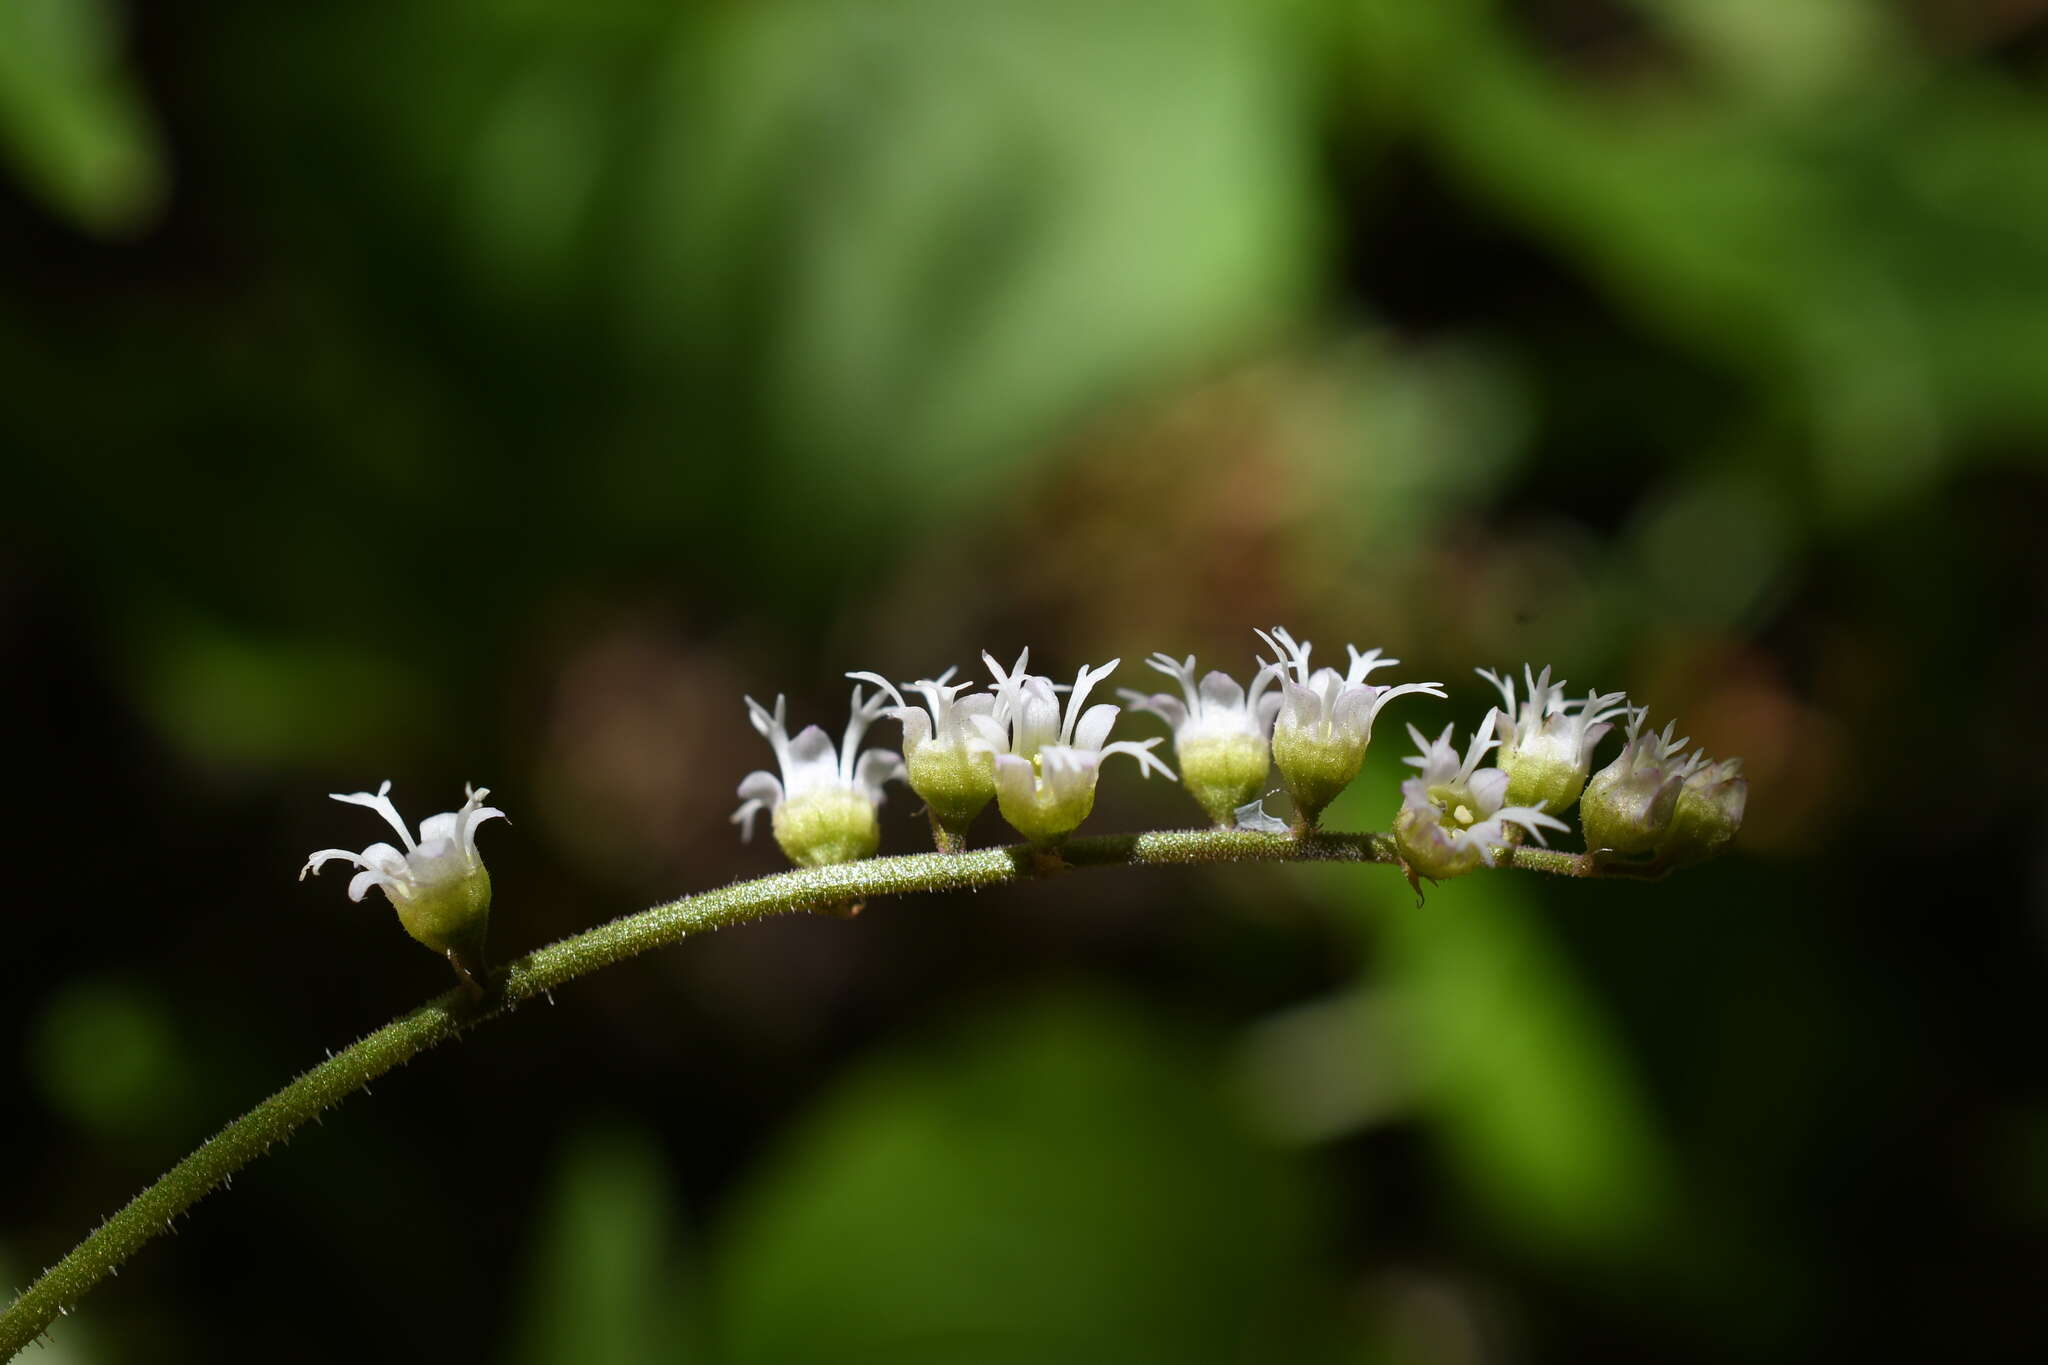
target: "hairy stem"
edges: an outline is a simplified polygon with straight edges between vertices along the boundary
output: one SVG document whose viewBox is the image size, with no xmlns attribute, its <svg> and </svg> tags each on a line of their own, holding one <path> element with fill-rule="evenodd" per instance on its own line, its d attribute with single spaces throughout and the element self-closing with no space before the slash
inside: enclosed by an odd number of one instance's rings
<svg viewBox="0 0 2048 1365">
<path fill-rule="evenodd" d="M 1020 845 L 970 852 L 881 857 L 843 865 L 790 871 L 679 899 L 608 923 L 531 952 L 495 972 L 482 993 L 453 989 L 387 1024 L 303 1074 L 221 1130 L 119 1210 L 0 1313 L 0 1359 L 11 1358 L 179 1215 L 311 1119 L 419 1053 L 585 974 L 700 932 L 781 914 L 836 910 L 880 896 L 977 888 L 1032 879 L 1054 868 L 1300 861 L 1398 862 L 1390 838 L 1379 834 L 1271 834 L 1225 829 L 1085 837 L 1068 842 L 1052 858 Z M 1569 876 L 1652 876 L 1660 868 L 1599 862 L 1591 856 L 1517 847 L 1503 862 L 1509 866 Z"/>
</svg>

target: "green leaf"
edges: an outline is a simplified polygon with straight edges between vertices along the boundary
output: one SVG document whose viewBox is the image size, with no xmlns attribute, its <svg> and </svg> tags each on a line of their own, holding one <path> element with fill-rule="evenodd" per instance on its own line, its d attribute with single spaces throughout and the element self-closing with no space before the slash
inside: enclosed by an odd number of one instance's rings
<svg viewBox="0 0 2048 1365">
<path fill-rule="evenodd" d="M 121 60 L 119 24 L 110 0 L 12 0 L 0 5 L 0 150 L 26 189 L 50 209 L 91 232 L 118 236 L 146 226 L 161 205 L 167 174 L 156 128 L 138 86 Z"/>
<path fill-rule="evenodd" d="M 659 113 L 663 134 L 647 164 L 632 305 L 650 339 L 744 379 L 748 409 L 771 445 L 805 466 L 784 494 L 794 519 L 864 531 L 861 513 L 888 514 L 895 532 L 999 486 L 1001 470 L 1086 405 L 1128 385 L 1157 382 L 1240 347 L 1295 312 L 1306 281 L 1314 197 L 1303 129 L 1310 112 L 1281 8 L 1239 0 L 1140 0 L 1108 6 L 1077 0 L 1011 0 L 963 7 L 946 0 L 725 6 L 683 34 Z"/>
<path fill-rule="evenodd" d="M 1537 900 L 1505 877 L 1480 874 L 1435 886 L 1419 908 L 1406 890 L 1350 873 L 1309 872 L 1326 879 L 1333 899 L 1365 902 L 1377 946 L 1373 980 L 1397 1035 L 1412 1051 L 1413 1082 L 1421 1111 L 1439 1135 L 1449 1166 L 1475 1206 L 1505 1233 L 1537 1252 L 1622 1259 L 1652 1243 L 1676 1199 L 1668 1155 L 1622 1050 L 1570 959 L 1545 928 Z"/>
<path fill-rule="evenodd" d="M 690 1360 L 688 1305 L 677 1260 L 676 1196 L 661 1152 L 640 1129 L 609 1125 L 581 1132 L 566 1147 L 538 1225 L 529 1285 L 520 1302 L 512 1360 L 539 1365 L 575 1360 L 580 1365 L 627 1365 Z"/>
<path fill-rule="evenodd" d="M 1300 1359 L 1316 1322 L 1301 1199 L 1288 1168 L 1240 1135 L 1202 1067 L 1139 1020 L 1100 1004 L 1064 1000 L 1003 1010 L 936 1043 L 863 1065 L 797 1131 L 739 1201 L 723 1237 L 717 1299 L 732 1365 L 807 1361 L 1158 1362 Z"/>
</svg>

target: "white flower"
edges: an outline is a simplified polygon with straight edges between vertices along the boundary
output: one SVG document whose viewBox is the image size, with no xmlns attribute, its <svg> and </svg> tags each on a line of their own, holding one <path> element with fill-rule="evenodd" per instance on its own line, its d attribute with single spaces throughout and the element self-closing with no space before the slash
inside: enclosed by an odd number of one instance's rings
<svg viewBox="0 0 2048 1365">
<path fill-rule="evenodd" d="M 1502 746 L 1498 765 L 1510 775 L 1510 800 L 1562 814 L 1577 799 L 1587 779 L 1594 749 L 1612 727 L 1610 721 L 1627 713 L 1625 694 L 1589 694 L 1581 702 L 1566 702 L 1563 679 L 1551 683 L 1549 667 L 1534 676 L 1525 664 L 1526 693 L 1518 706 L 1513 674 L 1497 675 L 1484 668 L 1474 670 L 1500 690 L 1504 705 L 1494 713 Z"/>
<path fill-rule="evenodd" d="M 1022 661 L 1008 673 L 989 653 L 982 656 L 994 679 L 994 713 L 972 718 L 993 749 L 998 805 L 1005 819 L 1035 845 L 1051 843 L 1073 831 L 1091 812 L 1101 761 L 1114 754 L 1127 754 L 1139 762 L 1142 776 L 1154 767 L 1172 781 L 1172 771 L 1149 751 L 1162 740 L 1105 742 L 1121 708 L 1109 703 L 1083 708 L 1091 687 L 1116 669 L 1117 659 L 1097 669 L 1081 668 L 1062 717 L 1057 686 L 1049 678 L 1024 674 Z"/>
<path fill-rule="evenodd" d="M 1258 800 L 1271 766 L 1270 737 L 1282 696 L 1267 689 L 1279 677 L 1276 666 L 1263 666 L 1254 674 L 1249 691 L 1222 671 L 1211 671 L 1196 682 L 1196 659 L 1191 654 L 1184 661 L 1156 652 L 1146 663 L 1179 683 L 1182 697 L 1164 693 L 1147 696 L 1133 689 L 1120 689 L 1120 694 L 1134 710 L 1148 711 L 1165 719 L 1172 728 L 1183 783 L 1219 826 L 1232 826 L 1236 810 Z"/>
<path fill-rule="evenodd" d="M 883 783 L 903 775 L 903 763 L 896 753 L 878 750 L 859 753 L 859 743 L 869 725 L 887 709 L 882 693 L 866 699 L 858 685 L 852 691 L 849 721 L 838 752 L 823 729 L 810 725 L 791 740 L 786 731 L 786 698 L 778 696 L 772 713 L 749 697 L 745 699 L 751 724 L 770 742 L 782 776 L 761 769 L 748 774 L 737 787 L 742 803 L 730 818 L 742 826 L 742 838 L 751 839 L 754 818 L 763 809 L 769 809 L 774 836 L 792 861 L 805 866 L 851 861 L 871 856 L 880 843 L 876 811 L 884 798 Z"/>
<path fill-rule="evenodd" d="M 1356 777 L 1369 746 L 1374 720 L 1381 709 L 1394 698 L 1407 694 L 1446 695 L 1436 682 L 1378 686 L 1365 681 L 1374 670 L 1398 665 L 1398 660 L 1382 658 L 1380 649 L 1362 652 L 1348 645 L 1349 667 L 1342 675 L 1332 668 L 1310 669 L 1310 642 L 1297 642 L 1284 628 L 1256 632 L 1276 656 L 1271 665 L 1280 677 L 1283 697 L 1272 732 L 1272 753 L 1305 824 L 1312 825 L 1322 809 Z"/>
<path fill-rule="evenodd" d="M 1675 722 L 1669 723 L 1661 734 L 1643 730 L 1647 707 L 1629 712 L 1626 743 L 1620 755 L 1588 781 L 1581 802 L 1581 817 L 1589 850 L 1634 855 L 1651 853 L 1670 827 L 1684 782 L 1706 763 L 1702 753 L 1681 757 L 1687 738 L 1672 739 Z"/>
<path fill-rule="evenodd" d="M 994 749 L 976 725 L 976 718 L 994 716 L 998 698 L 988 693 L 965 695 L 975 684 L 949 682 L 954 670 L 950 667 L 938 677 L 905 684 L 902 691 L 877 673 L 852 672 L 847 676 L 873 683 L 894 702 L 887 714 L 902 723 L 903 749 L 908 785 L 927 803 L 941 848 L 951 852 L 963 847 L 967 829 L 995 794 Z M 902 692 L 922 693 L 925 706 L 907 704 Z M 1028 650 L 1016 665 L 1020 673 L 1028 657 Z"/>
<path fill-rule="evenodd" d="M 1474 735 L 1462 759 L 1451 743 L 1452 725 L 1431 743 L 1412 725 L 1406 727 L 1419 752 L 1403 761 L 1421 772 L 1402 784 L 1403 806 L 1394 824 L 1395 840 L 1411 874 L 1440 880 L 1494 864 L 1498 853 L 1514 838 L 1507 827 L 1512 823 L 1543 843 L 1542 828 L 1567 829 L 1568 825 L 1537 807 L 1505 804 L 1510 776 L 1500 768 L 1478 768 L 1483 756 L 1499 742 L 1487 734 L 1493 716 Z"/>
<path fill-rule="evenodd" d="M 395 830 L 404 849 L 376 842 L 359 853 L 341 849 L 315 851 L 299 874 L 302 880 L 332 860 L 345 860 L 361 869 L 347 888 L 351 900 L 360 902 L 373 886 L 381 888 L 409 933 L 425 945 L 448 956 L 467 981 L 480 986 L 481 954 L 491 895 L 490 879 L 474 843 L 477 829 L 484 821 L 504 816 L 502 810 L 482 805 L 489 789 L 466 787 L 466 802 L 459 810 L 432 815 L 421 823 L 416 841 L 388 796 L 392 783 L 385 781 L 376 793 L 332 794 L 331 799 L 372 809 Z"/>
</svg>

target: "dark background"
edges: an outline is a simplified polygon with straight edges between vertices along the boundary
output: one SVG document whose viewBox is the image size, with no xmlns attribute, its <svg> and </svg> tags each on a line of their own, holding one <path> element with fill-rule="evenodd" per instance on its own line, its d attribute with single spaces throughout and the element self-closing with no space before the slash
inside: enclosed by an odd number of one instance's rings
<svg viewBox="0 0 2048 1365">
<path fill-rule="evenodd" d="M 2037 1358 L 2048 1341 L 2048 1068 L 2043 1068 L 2041 791 L 2048 396 L 2048 16 L 2031 0 L 1541 0 L 988 0 L 267 4 L 0 3 L 0 422 L 8 933 L 0 958 L 0 1277 L 18 1286 L 203 1136 L 308 1063 L 446 985 L 446 970 L 337 878 L 292 881 L 307 851 L 376 838 L 374 821 L 323 797 L 389 779 L 415 821 L 484 781 L 513 820 L 485 830 L 501 955 L 780 863 L 726 824 L 738 778 L 767 760 L 739 699 L 788 691 L 796 718 L 840 724 L 847 668 L 911 677 L 1025 646 L 1053 674 L 1164 649 L 1245 673 L 1257 624 L 1386 649 L 1453 699 L 1397 703 L 1335 826 L 1389 825 L 1407 721 L 1471 725 L 1489 697 L 1470 669 L 1551 662 L 1578 687 L 1620 688 L 1750 771 L 1749 822 L 1734 854 L 1656 886 L 1476 876 L 1414 901 L 1389 869 L 1113 873 L 737 929 L 607 971 L 388 1078 L 197 1209 L 54 1331 L 45 1361 L 1638 1361 Z M 1090 829 L 1186 824 L 1193 804 L 1116 763 Z M 922 846 L 912 798 L 884 808 L 886 851 Z"/>
</svg>

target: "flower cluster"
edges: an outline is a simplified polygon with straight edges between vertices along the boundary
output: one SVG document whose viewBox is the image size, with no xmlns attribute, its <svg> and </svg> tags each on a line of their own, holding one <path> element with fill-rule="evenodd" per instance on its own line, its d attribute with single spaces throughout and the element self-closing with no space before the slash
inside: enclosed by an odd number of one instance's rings
<svg viewBox="0 0 2048 1365">
<path fill-rule="evenodd" d="M 1164 739 L 1110 740 L 1122 708 L 1089 699 L 1119 663 L 1081 668 L 1071 685 L 1030 673 L 1027 650 L 1010 667 L 983 653 L 990 680 L 985 690 L 945 673 L 900 685 L 873 671 L 847 675 L 876 688 L 874 703 L 855 702 L 859 719 L 835 759 L 819 735 L 809 757 L 832 791 L 843 822 L 797 821 L 786 814 L 797 793 L 775 791 L 769 774 L 753 774 L 741 788 L 743 824 L 765 807 L 775 819 L 778 839 L 793 861 L 805 864 L 844 861 L 873 850 L 872 817 L 886 779 L 900 776 L 924 802 L 940 850 L 963 850 L 971 824 L 992 801 L 1016 832 L 1041 850 L 1056 847 L 1092 813 L 1103 760 L 1120 754 L 1132 758 L 1143 775 L 1177 776 L 1153 751 Z M 1170 727 L 1181 780 L 1215 825 L 1277 828 L 1261 805 L 1274 769 L 1294 799 L 1299 828 L 1309 829 L 1324 806 L 1356 776 L 1369 744 L 1374 717 L 1393 698 L 1412 693 L 1444 695 L 1438 683 L 1374 686 L 1366 677 L 1398 662 L 1352 647 L 1348 672 L 1309 667 L 1309 645 L 1278 628 L 1257 634 L 1278 657 L 1256 660 L 1248 686 L 1219 670 L 1198 677 L 1195 659 L 1156 654 L 1147 663 L 1179 685 L 1179 695 L 1119 689 L 1128 707 L 1157 716 Z M 855 760 L 852 752 L 865 718 L 887 714 L 902 726 L 903 759 Z M 768 733 L 791 785 L 789 745 L 779 741 L 780 709 Z M 764 711 L 750 703 L 760 729 Z"/>
<path fill-rule="evenodd" d="M 1027 650 L 1008 668 L 986 652 L 987 686 L 954 679 L 954 670 L 900 685 L 874 672 L 855 672 L 848 723 L 838 744 L 816 725 L 790 736 L 785 697 L 770 709 L 747 697 L 748 721 L 771 745 L 777 768 L 747 774 L 733 820 L 746 838 L 765 811 L 778 845 L 794 864 L 810 867 L 864 860 L 880 848 L 880 811 L 888 782 L 904 781 L 923 802 L 941 852 L 963 850 L 972 824 L 989 804 L 1042 855 L 1049 856 L 1093 811 L 1103 761 L 1125 755 L 1146 775 L 1177 776 L 1154 751 L 1165 737 L 1111 740 L 1121 707 L 1088 700 L 1119 664 L 1080 668 L 1071 685 L 1029 672 Z M 1748 792 L 1739 758 L 1711 762 L 1667 725 L 1661 733 L 1619 692 L 1568 700 L 1564 682 L 1525 666 L 1521 678 L 1477 669 L 1501 695 L 1460 752 L 1449 724 L 1434 741 L 1409 724 L 1417 750 L 1393 826 L 1392 849 L 1411 879 L 1441 880 L 1505 862 L 1523 842 L 1570 828 L 1563 818 L 1576 803 L 1586 842 L 1585 865 L 1656 871 L 1698 862 L 1724 849 L 1742 825 Z M 1125 704 L 1167 723 L 1183 784 L 1214 825 L 1313 840 L 1323 811 L 1361 772 L 1380 711 L 1403 696 L 1446 697 L 1439 682 L 1376 684 L 1368 679 L 1399 661 L 1348 645 L 1346 670 L 1311 666 L 1311 645 L 1277 627 L 1254 632 L 1272 657 L 1256 656 L 1249 683 L 1160 652 L 1146 662 L 1178 687 L 1155 695 L 1120 688 Z M 451 961 L 468 984 L 481 987 L 491 884 L 475 846 L 476 827 L 500 814 L 477 788 L 459 810 L 429 817 L 415 840 L 389 800 L 387 782 L 377 791 L 333 798 L 377 811 L 403 844 L 315 852 L 300 876 L 341 858 L 361 869 L 348 888 L 352 900 L 380 887 L 410 934 Z M 861 747 L 870 726 L 886 716 L 901 726 L 902 754 Z M 1275 772 L 1294 808 L 1291 827 L 1265 813 L 1269 781 Z M 1626 730 L 1621 753 L 1595 773 L 1594 751 L 1619 719 Z"/>
</svg>

